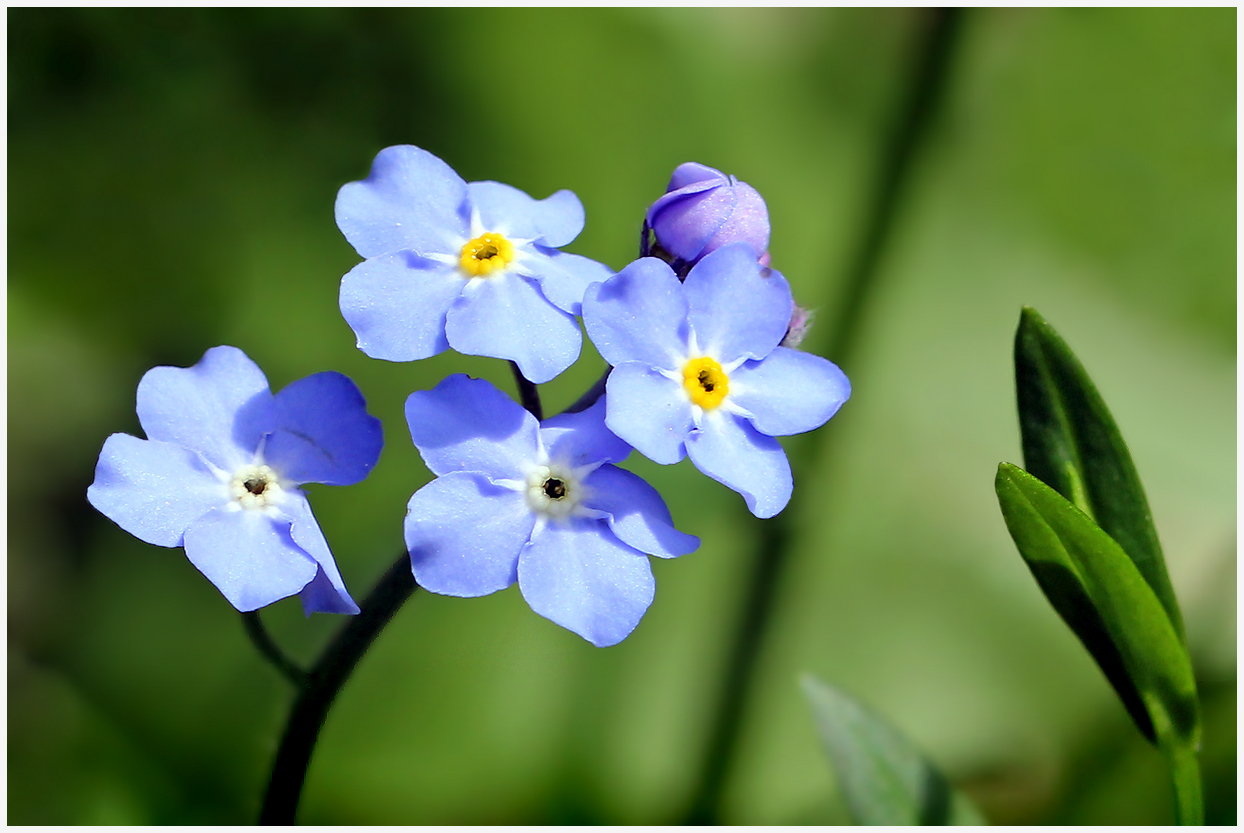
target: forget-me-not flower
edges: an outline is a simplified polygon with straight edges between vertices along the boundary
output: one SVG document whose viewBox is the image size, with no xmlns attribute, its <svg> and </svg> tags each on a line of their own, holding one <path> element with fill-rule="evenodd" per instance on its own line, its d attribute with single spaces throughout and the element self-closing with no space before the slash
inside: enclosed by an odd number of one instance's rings
<svg viewBox="0 0 1244 833">
<path fill-rule="evenodd" d="M 733 243 L 746 242 L 752 246 L 758 259 L 767 266 L 770 225 L 766 204 L 760 194 L 751 186 L 708 166 L 689 161 L 678 166 L 672 174 L 666 193 L 652 204 L 646 215 L 646 225 L 653 230 L 658 248 L 673 257 L 676 264 L 690 265 L 719 248 Z"/>
<path fill-rule="evenodd" d="M 793 304 L 789 287 L 781 273 L 760 266 L 750 244 L 733 244 L 705 256 L 681 283 L 668 265 L 657 258 L 639 258 L 607 281 L 588 288 L 582 313 L 589 337 L 612 368 L 606 384 L 607 427 L 643 454 L 661 465 L 676 463 L 686 454 L 699 470 L 743 495 L 751 512 L 764 519 L 784 509 L 792 492 L 791 470 L 783 449 L 774 437 L 806 432 L 826 422 L 850 396 L 850 384 L 840 368 L 822 357 L 780 346 L 792 317 Z"/>
<path fill-rule="evenodd" d="M 631 449 L 604 427 L 602 401 L 583 412 L 552 417 L 541 423 L 489 382 L 456 373 L 430 391 L 416 391 L 407 399 L 406 412 L 412 438 L 429 469 L 438 477 L 411 496 L 404 531 L 417 583 L 435 593 L 465 597 L 484 596 L 517 583 L 532 610 L 601 647 L 618 643 L 633 631 L 653 600 L 655 585 L 647 555 L 674 557 L 696 549 L 699 539 L 676 530 L 661 496 L 638 476 L 611 464 L 626 458 Z"/>
<path fill-rule="evenodd" d="M 273 396 L 263 373 L 240 349 L 224 345 L 210 349 L 193 367 L 154 367 L 143 376 L 137 390 L 137 412 L 147 440 L 118 432 L 106 439 L 88 495 L 90 503 L 125 530 L 147 543 L 168 547 L 183 546 L 187 557 L 239 611 L 250 611 L 298 593 L 305 612 L 357 613 L 300 484 L 311 482 L 348 486 L 365 478 L 376 463 L 383 444 L 381 423 L 367 413 L 363 397 L 350 378 L 335 372 L 318 373 L 292 383 Z"/>
<path fill-rule="evenodd" d="M 564 189 L 539 202 L 518 189 L 494 181 L 465 183 L 443 160 L 420 148 L 405 145 L 386 148 L 376 156 L 368 179 L 343 185 L 336 201 L 336 223 L 353 247 L 366 259 L 342 278 L 340 311 L 356 334 L 359 348 L 369 356 L 392 361 L 409 361 L 433 356 L 450 347 L 461 353 L 513 360 L 527 379 L 538 384 L 549 381 L 578 359 L 582 338 L 576 320 L 586 286 L 609 276 L 612 270 L 589 259 L 557 250 L 573 241 L 584 226 L 584 210 L 577 196 Z"/>
</svg>

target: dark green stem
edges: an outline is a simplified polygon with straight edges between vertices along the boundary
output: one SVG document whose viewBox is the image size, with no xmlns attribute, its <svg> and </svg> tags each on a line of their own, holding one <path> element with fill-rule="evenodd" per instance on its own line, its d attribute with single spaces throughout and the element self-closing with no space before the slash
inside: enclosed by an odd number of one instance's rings
<svg viewBox="0 0 1244 833">
<path fill-rule="evenodd" d="M 543 421 L 543 410 L 537 387 L 525 377 L 515 362 L 509 361 L 514 376 L 522 406 L 536 417 L 537 421 Z"/>
<path fill-rule="evenodd" d="M 260 818 L 260 824 L 292 825 L 313 749 L 332 702 L 361 658 L 378 634 L 417 587 L 412 574 L 409 555 L 403 552 L 364 601 L 359 614 L 351 619 L 338 633 L 309 674 L 307 683 L 293 706 L 273 767 Z"/>
<path fill-rule="evenodd" d="M 242 613 L 243 624 L 247 634 L 261 654 L 276 667 L 278 671 L 299 689 L 307 687 L 309 674 L 287 658 L 271 638 L 264 626 L 257 611 Z"/>
<path fill-rule="evenodd" d="M 606 383 L 612 368 L 607 368 L 604 374 L 577 400 L 565 409 L 563 413 L 577 413 L 587 409 L 597 402 L 605 392 Z"/>
<path fill-rule="evenodd" d="M 963 13 L 956 9 L 929 9 L 920 21 L 924 30 L 913 65 L 907 94 L 879 167 L 868 220 L 847 271 L 845 293 L 832 321 L 828 357 L 848 369 L 870 295 L 875 291 L 877 264 L 894 227 L 899 203 L 910 180 L 910 172 L 943 93 Z M 723 681 L 690 810 L 685 821 L 689 824 L 717 824 L 722 792 L 736 753 L 740 729 L 755 686 L 755 669 L 772 616 L 776 594 L 788 562 L 791 519 L 797 515 L 797 500 L 776 517 L 759 523 L 757 547 L 744 584 L 746 596 L 726 664 Z M 818 459 L 823 466 L 828 454 L 813 454 L 819 433 L 803 441 L 803 453 L 794 460 Z"/>
</svg>

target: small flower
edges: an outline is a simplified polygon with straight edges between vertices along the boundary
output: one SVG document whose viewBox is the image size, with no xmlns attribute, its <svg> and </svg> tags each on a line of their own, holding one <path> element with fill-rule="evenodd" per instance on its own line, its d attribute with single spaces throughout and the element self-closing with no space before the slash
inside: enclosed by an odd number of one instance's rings
<svg viewBox="0 0 1244 833">
<path fill-rule="evenodd" d="M 147 543 L 169 547 L 183 546 L 187 557 L 239 611 L 250 611 L 297 593 L 306 612 L 357 613 L 300 484 L 308 482 L 347 485 L 362 481 L 375 465 L 383 444 L 381 422 L 368 414 L 362 395 L 350 379 L 336 372 L 321 372 L 292 383 L 273 396 L 263 372 L 238 348 L 223 345 L 210 350 L 191 368 L 157 367 L 146 372 L 137 389 L 137 413 L 148 440 L 118 433 L 106 439 L 88 495 L 90 503 L 125 530 Z"/>
<path fill-rule="evenodd" d="M 444 379 L 434 390 L 413 392 L 407 400 L 406 413 L 413 441 L 436 478 L 414 494 L 409 503 L 404 531 L 417 583 L 435 593 L 465 597 L 485 596 L 518 582 L 524 598 L 535 612 L 601 647 L 617 644 L 633 631 L 653 600 L 655 584 L 646 552 L 668 559 L 698 548 L 698 538 L 678 532 L 660 495 L 638 476 L 612 465 L 628 456 L 630 448 L 605 428 L 601 401 L 581 413 L 559 415 L 541 423 L 488 382 L 457 374 Z"/>
<path fill-rule="evenodd" d="M 369 356 L 396 362 L 428 358 L 452 346 L 457 352 L 513 360 L 531 382 L 546 383 L 575 362 L 582 346 L 577 320 L 585 287 L 612 274 L 610 269 L 594 261 L 557 250 L 573 241 L 584 225 L 584 210 L 576 195 L 564 189 L 539 202 L 511 186 L 489 181 L 466 183 L 443 161 L 421 148 L 407 145 L 386 148 L 377 155 L 368 179 L 343 185 L 336 201 L 336 224 L 365 261 L 342 278 L 340 310 L 356 335 L 359 348 Z"/>
<path fill-rule="evenodd" d="M 749 185 L 708 166 L 689 161 L 675 169 L 665 194 L 650 207 L 646 216 L 646 226 L 653 230 L 659 250 L 673 257 L 676 271 L 682 276 L 686 273 L 679 265 L 690 265 L 719 248 L 736 242 L 747 242 L 755 251 L 755 259 L 763 258 L 767 264 L 770 227 L 766 204 L 758 192 Z"/>
<path fill-rule="evenodd" d="M 741 494 L 752 514 L 767 519 L 784 509 L 792 492 L 791 470 L 783 449 L 774 437 L 806 432 L 826 422 L 850 396 L 850 382 L 836 365 L 818 356 L 781 346 L 794 311 L 789 285 L 778 272 L 760 267 L 751 246 L 736 244 L 718 250 L 701 260 L 681 283 L 667 264 L 656 258 L 639 258 L 607 281 L 588 288 L 583 313 L 586 330 L 603 358 L 613 366 L 606 384 L 606 424 L 611 431 L 658 464 L 673 464 L 688 455 L 699 470 Z"/>
</svg>

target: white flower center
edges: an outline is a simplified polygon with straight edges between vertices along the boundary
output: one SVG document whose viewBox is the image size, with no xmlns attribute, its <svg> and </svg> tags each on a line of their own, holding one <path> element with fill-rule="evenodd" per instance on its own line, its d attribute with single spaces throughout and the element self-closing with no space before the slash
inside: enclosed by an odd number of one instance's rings
<svg viewBox="0 0 1244 833">
<path fill-rule="evenodd" d="M 568 468 L 556 464 L 535 466 L 527 475 L 525 492 L 528 505 L 534 512 L 548 517 L 563 518 L 571 514 L 579 504 L 583 494 L 581 483 Z"/>
<path fill-rule="evenodd" d="M 265 510 L 278 504 L 285 494 L 277 474 L 269 466 L 252 464 L 241 467 L 234 473 L 230 485 L 231 504 L 241 509 L 254 510 Z"/>
</svg>

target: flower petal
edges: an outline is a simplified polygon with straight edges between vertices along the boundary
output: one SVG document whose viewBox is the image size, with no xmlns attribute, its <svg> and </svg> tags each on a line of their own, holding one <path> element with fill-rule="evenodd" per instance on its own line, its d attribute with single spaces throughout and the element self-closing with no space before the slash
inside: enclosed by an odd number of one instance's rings
<svg viewBox="0 0 1244 833">
<path fill-rule="evenodd" d="M 470 182 L 467 187 L 472 205 L 478 212 L 485 231 L 497 231 L 509 237 L 538 241 L 546 246 L 557 248 L 571 243 L 584 228 L 585 214 L 581 201 L 570 190 L 561 190 L 542 200 L 536 200 L 516 187 L 492 181 Z"/>
<path fill-rule="evenodd" d="M 740 366 L 730 376 L 730 399 L 752 415 L 752 424 L 764 435 L 783 436 L 810 431 L 830 419 L 850 396 L 851 388 L 847 377 L 836 365 L 820 356 L 784 347 L 778 347 L 761 362 L 749 361 Z"/>
<path fill-rule="evenodd" d="M 383 445 L 383 431 L 380 421 L 367 413 L 365 400 L 355 383 L 343 374 L 327 370 L 289 384 L 275 396 L 276 429 L 265 442 L 264 459 L 284 477 L 296 484 L 315 482 L 336 485 L 351 485 L 366 478 L 376 463 Z"/>
<path fill-rule="evenodd" d="M 315 612 L 357 614 L 360 610 L 347 591 L 320 527 L 305 496 L 301 493 L 287 496 L 281 508 L 282 512 L 291 522 L 290 532 L 294 542 L 316 561 L 319 568 L 313 580 L 304 587 L 300 594 L 305 616 Z"/>
<path fill-rule="evenodd" d="M 408 251 L 373 258 L 358 264 L 342 278 L 339 300 L 342 315 L 356 335 L 358 348 L 370 357 L 392 361 L 411 361 L 430 357 L 447 349 L 448 345 L 445 335 L 445 315 L 451 304 L 462 293 L 466 283 L 455 267 L 427 260 Z"/>
<path fill-rule="evenodd" d="M 227 503 L 229 499 L 228 489 L 195 452 L 170 443 L 140 439 L 126 434 L 113 434 L 105 442 L 98 461 L 94 481 L 87 491 L 88 500 L 93 506 L 127 532 L 150 544 L 172 547 L 181 545 L 186 528 L 194 521 Z"/>
<path fill-rule="evenodd" d="M 316 561 L 294 542 L 290 534 L 289 521 L 272 517 L 260 511 L 221 509 L 214 510 L 191 524 L 185 532 L 184 546 L 187 557 L 221 592 L 234 607 L 243 612 L 254 610 L 299 592 L 314 579 L 319 568 Z"/>
<path fill-rule="evenodd" d="M 518 579 L 523 596 L 535 612 L 578 634 L 599 648 L 619 643 L 634 630 L 654 598 L 655 583 L 647 557 L 620 541 L 601 519 L 573 519 L 567 523 L 551 523 L 523 550 L 518 562 Z"/>
<path fill-rule="evenodd" d="M 704 353 L 725 364 L 741 358 L 762 359 L 782 341 L 791 319 L 793 302 L 789 286 L 781 273 L 758 265 L 756 252 L 749 244 L 737 243 L 719 249 L 704 257 L 689 273 L 684 285 L 689 305 L 689 319 Z"/>
<path fill-rule="evenodd" d="M 210 348 L 198 363 L 188 368 L 160 366 L 145 373 L 137 389 L 137 413 L 148 439 L 173 443 L 200 453 L 210 462 L 222 469 L 231 470 L 244 463 L 250 462 L 263 434 L 272 428 L 272 398 L 265 375 L 239 348 L 228 346 Z"/>
<path fill-rule="evenodd" d="M 527 379 L 537 384 L 548 382 L 570 366 L 579 357 L 582 337 L 575 318 L 552 305 L 543 295 L 534 281 L 513 273 L 503 273 L 495 276 L 471 281 L 462 295 L 449 309 L 446 321 L 446 334 L 450 345 L 461 354 L 486 356 L 514 361 Z"/>
<path fill-rule="evenodd" d="M 458 471 L 477 472 L 494 479 L 521 479 L 529 466 L 535 463 L 538 453 L 538 424 L 533 416 L 487 380 L 470 378 L 464 374 L 455 374 L 443 379 L 433 390 L 413 392 L 406 400 L 405 412 L 412 439 L 429 469 L 439 476 Z"/>
<path fill-rule="evenodd" d="M 700 428 L 687 439 L 687 454 L 698 469 L 743 496 L 749 509 L 757 518 L 773 517 L 787 505 L 792 492 L 792 475 L 785 452 L 776 440 L 757 431 L 743 418 L 716 409 L 705 412 Z"/>
<path fill-rule="evenodd" d="M 603 397 L 591 406 L 578 413 L 564 413 L 550 418 L 541 423 L 541 438 L 552 461 L 575 467 L 604 462 L 621 462 L 631 453 L 631 446 L 617 436 L 605 426 L 606 404 Z"/>
<path fill-rule="evenodd" d="M 350 243 L 362 257 L 367 258 L 409 249 L 423 255 L 434 253 L 451 253 L 470 228 L 466 183 L 442 160 L 425 150 L 409 145 L 387 147 L 376 156 L 368 179 L 345 184 L 338 192 L 335 209 L 337 225 Z"/>
<path fill-rule="evenodd" d="M 522 270 L 535 278 L 546 298 L 560 309 L 573 315 L 580 315 L 584 294 L 591 284 L 609 279 L 614 273 L 607 266 L 582 256 L 565 253 L 539 246 L 533 246 L 523 252 Z"/>
<path fill-rule="evenodd" d="M 683 533 L 674 528 L 671 515 L 663 499 L 653 487 L 636 474 L 612 465 L 604 465 L 587 477 L 583 486 L 588 490 L 584 502 L 588 507 L 609 513 L 607 520 L 610 528 L 619 539 L 642 552 L 665 558 L 687 554 L 698 548 L 700 541 L 697 537 Z"/>
<path fill-rule="evenodd" d="M 405 538 L 412 562 L 412 570 L 418 584 L 435 593 L 464 597 L 483 596 L 508 587 L 516 581 L 519 552 L 529 539 L 536 520 L 522 493 L 494 485 L 483 476 L 474 473 L 456 472 L 438 478 L 417 491 L 409 501 L 405 525 Z"/>
<path fill-rule="evenodd" d="M 603 283 L 588 288 L 583 303 L 584 324 L 590 339 L 605 360 L 615 367 L 625 362 L 638 362 L 672 371 L 679 370 L 686 357 L 689 330 L 687 324 L 688 304 L 682 285 L 668 264 L 656 258 L 640 258 Z"/>
<path fill-rule="evenodd" d="M 630 362 L 613 367 L 606 384 L 606 425 L 615 434 L 653 461 L 662 464 L 672 464 L 681 460 L 685 454 L 684 441 L 694 428 L 691 404 L 681 384 L 641 363 Z"/>
</svg>

